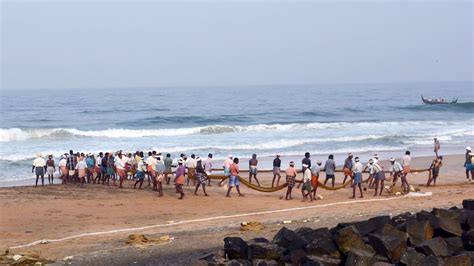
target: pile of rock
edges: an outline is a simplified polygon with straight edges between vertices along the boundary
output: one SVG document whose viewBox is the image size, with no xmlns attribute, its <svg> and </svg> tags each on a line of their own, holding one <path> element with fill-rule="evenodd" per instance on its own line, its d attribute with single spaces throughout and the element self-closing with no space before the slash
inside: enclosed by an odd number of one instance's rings
<svg viewBox="0 0 474 266">
<path fill-rule="evenodd" d="M 464 265 L 469 266 L 474 265 L 474 199 L 463 200 L 463 210 L 456 207 L 448 209 L 434 209 L 430 212 L 422 211 L 415 214 L 405 213 L 393 217 L 387 216 L 381 216 L 358 222 L 342 223 L 331 229 L 325 228 L 313 229 L 305 227 L 299 228 L 293 231 L 284 227 L 274 236 L 272 241 L 262 238 L 256 238 L 247 242 L 238 237 L 225 237 L 224 242 L 224 248 L 223 252 L 210 254 L 200 259 L 211 265 L 282 265 L 286 264 L 299 265 Z"/>
</svg>

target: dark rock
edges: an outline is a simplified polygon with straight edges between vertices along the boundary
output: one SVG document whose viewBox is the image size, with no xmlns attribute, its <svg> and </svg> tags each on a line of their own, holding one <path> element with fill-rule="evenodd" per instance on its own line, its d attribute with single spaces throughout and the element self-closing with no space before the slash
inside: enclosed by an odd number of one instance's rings
<svg viewBox="0 0 474 266">
<path fill-rule="evenodd" d="M 290 251 L 290 259 L 292 264 L 294 265 L 298 265 L 302 264 L 307 261 L 306 252 L 302 249 L 298 249 Z"/>
<path fill-rule="evenodd" d="M 423 242 L 432 238 L 434 233 L 433 228 L 430 222 L 428 221 L 423 221 L 411 220 L 407 222 L 407 225 L 406 230 L 410 240 L 411 246 L 415 246 Z"/>
<path fill-rule="evenodd" d="M 369 241 L 370 245 L 374 248 L 376 252 L 387 257 L 392 263 L 398 262 L 401 256 L 407 247 L 406 242 L 397 237 L 388 235 L 370 234 L 369 237 Z"/>
<path fill-rule="evenodd" d="M 248 264 L 244 261 L 231 260 L 227 260 L 223 257 L 215 253 L 210 253 L 200 258 L 199 260 L 207 262 L 207 265 L 210 266 L 225 266 L 230 265 L 235 266 L 246 265 Z"/>
<path fill-rule="evenodd" d="M 432 212 L 434 214 L 438 217 L 442 219 L 457 219 L 460 217 L 461 213 L 460 211 L 451 210 L 434 208 Z"/>
<path fill-rule="evenodd" d="M 311 241 L 305 237 L 308 237 L 310 234 L 314 229 L 307 227 L 301 227 L 294 230 L 295 233 L 305 239 L 309 242 Z"/>
<path fill-rule="evenodd" d="M 366 236 L 371 233 L 375 231 L 376 227 L 374 227 L 373 223 L 369 220 L 367 221 L 361 221 L 355 222 L 351 225 L 354 226 L 361 236 Z"/>
<path fill-rule="evenodd" d="M 470 230 L 464 233 L 462 237 L 465 249 L 468 251 L 474 251 L 474 229 L 470 229 Z"/>
<path fill-rule="evenodd" d="M 474 211 L 474 199 L 465 199 L 462 204 L 464 209 L 465 209 L 469 210 Z"/>
<path fill-rule="evenodd" d="M 280 257 L 283 250 L 280 246 L 277 245 L 272 243 L 259 242 L 257 243 L 253 243 L 249 245 L 250 253 L 250 255 L 249 259 L 257 259 L 274 260 L 278 260 Z"/>
<path fill-rule="evenodd" d="M 392 217 L 391 220 L 392 225 L 396 226 L 401 224 L 405 223 L 410 220 L 415 219 L 415 217 L 412 213 L 408 212 L 401 214 Z"/>
<path fill-rule="evenodd" d="M 456 255 L 460 252 L 464 250 L 463 242 L 461 237 L 451 237 L 447 238 L 444 238 L 445 243 L 446 242 L 448 250 L 448 255 L 451 256 Z"/>
<path fill-rule="evenodd" d="M 310 243 L 306 247 L 307 253 L 313 255 L 319 256 L 328 255 L 335 258 L 341 258 L 341 254 L 328 228 L 320 228 L 315 230 L 307 231 L 302 237 Z"/>
<path fill-rule="evenodd" d="M 247 244 L 242 238 L 238 237 L 228 237 L 224 238 L 224 246 L 226 257 L 231 260 L 234 259 L 247 259 L 248 257 L 248 246 Z"/>
<path fill-rule="evenodd" d="M 321 256 L 308 255 L 307 258 L 308 260 L 302 265 L 307 266 L 337 266 L 342 264 L 342 260 L 340 259 L 333 258 L 329 256 L 325 255 Z"/>
<path fill-rule="evenodd" d="M 278 262 L 274 260 L 268 260 L 254 259 L 256 260 L 252 260 L 252 265 L 255 266 L 278 266 Z"/>
<path fill-rule="evenodd" d="M 468 255 L 471 259 L 471 261 L 474 265 L 474 251 L 463 251 L 459 254 L 457 255 Z"/>
<path fill-rule="evenodd" d="M 377 261 L 373 263 L 372 266 L 391 266 L 396 265 L 388 262 Z"/>
<path fill-rule="evenodd" d="M 444 265 L 448 265 L 465 266 L 471 266 L 472 264 L 472 262 L 470 256 L 467 254 L 461 254 L 461 255 L 446 257 L 445 257 L 441 259 Z"/>
<path fill-rule="evenodd" d="M 389 224 L 387 224 L 383 226 L 381 233 L 383 235 L 388 235 L 400 238 L 402 241 L 406 243 L 408 238 L 408 237 L 407 233 L 399 230 L 395 227 Z"/>
<path fill-rule="evenodd" d="M 288 229 L 286 227 L 282 227 L 274 237 L 272 242 L 290 251 L 300 249 L 304 249 L 308 243 L 308 242 L 298 235 L 293 231 Z"/>
<path fill-rule="evenodd" d="M 400 259 L 400 262 L 405 265 L 421 265 L 421 263 L 426 256 L 418 252 L 414 249 L 412 248 L 408 248 L 402 255 Z"/>
<path fill-rule="evenodd" d="M 383 226 L 387 224 L 391 224 L 391 221 L 390 216 L 386 215 L 384 216 L 379 216 L 371 218 L 368 220 L 372 226 L 373 228 L 373 229 L 370 233 L 374 232 L 379 233 L 382 231 Z"/>
<path fill-rule="evenodd" d="M 438 257 L 441 256 L 447 256 L 448 254 L 448 250 L 446 242 L 441 237 L 438 237 L 431 239 L 423 242 L 415 247 L 416 250 L 428 256 L 431 255 Z"/>
<path fill-rule="evenodd" d="M 257 238 L 251 239 L 252 240 L 248 241 L 248 244 L 255 243 L 270 243 L 270 241 L 268 239 L 264 238 L 263 238 L 259 237 L 261 238 Z"/>
<path fill-rule="evenodd" d="M 353 226 L 348 226 L 336 232 L 335 237 L 335 241 L 339 249 L 342 253 L 347 254 L 352 250 L 356 250 L 365 251 L 369 253 L 374 253 L 372 247 L 365 245 L 361 236 Z"/>
<path fill-rule="evenodd" d="M 371 266 L 374 262 L 374 255 L 375 254 L 364 251 L 358 250 L 352 249 L 354 250 L 349 251 L 346 258 L 345 265 L 356 266 Z"/>
<path fill-rule="evenodd" d="M 470 229 L 474 228 L 474 211 L 464 210 L 460 216 L 460 220 L 461 226 L 464 231 L 468 231 Z"/>
<path fill-rule="evenodd" d="M 244 260 L 232 260 L 228 261 L 225 265 L 226 266 L 248 266 L 251 264 Z"/>
</svg>

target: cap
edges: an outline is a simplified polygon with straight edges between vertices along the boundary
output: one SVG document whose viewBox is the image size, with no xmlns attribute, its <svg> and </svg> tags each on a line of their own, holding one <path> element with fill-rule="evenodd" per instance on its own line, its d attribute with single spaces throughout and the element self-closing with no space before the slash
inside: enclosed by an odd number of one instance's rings
<svg viewBox="0 0 474 266">
<path fill-rule="evenodd" d="M 319 165 L 323 164 L 322 163 L 322 162 L 318 160 L 316 163 Z"/>
<path fill-rule="evenodd" d="M 234 155 L 230 154 L 229 153 L 228 158 L 233 158 L 233 156 Z"/>
<path fill-rule="evenodd" d="M 379 156 L 376 152 L 373 156 L 376 158 L 380 157 Z"/>
<path fill-rule="evenodd" d="M 357 162 L 361 161 L 360 160 L 359 157 L 356 157 L 355 160 Z"/>
<path fill-rule="evenodd" d="M 196 157 L 196 161 L 198 162 L 203 160 L 199 157 Z"/>
<path fill-rule="evenodd" d="M 466 150 L 471 151 L 471 147 L 469 145 L 468 147 L 467 145 Z"/>
<path fill-rule="evenodd" d="M 179 159 L 178 162 L 178 164 L 181 164 L 185 161 L 183 159 Z"/>
<path fill-rule="evenodd" d="M 350 157 L 354 155 L 352 153 L 348 153 L 348 157 Z"/>
<path fill-rule="evenodd" d="M 389 160 L 392 162 L 396 161 L 395 160 L 392 156 Z"/>
<path fill-rule="evenodd" d="M 295 162 L 294 164 L 294 161 L 290 161 L 289 165 L 292 166 L 294 166 Z"/>
</svg>

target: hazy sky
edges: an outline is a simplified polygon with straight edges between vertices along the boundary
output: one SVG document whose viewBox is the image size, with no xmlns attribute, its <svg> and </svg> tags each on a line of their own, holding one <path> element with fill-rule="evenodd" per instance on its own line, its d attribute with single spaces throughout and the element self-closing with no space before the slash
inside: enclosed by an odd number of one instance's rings
<svg viewBox="0 0 474 266">
<path fill-rule="evenodd" d="M 1 2 L 1 86 L 6 89 L 35 88 L 129 87 L 279 84 L 378 82 L 445 81 L 473 80 L 473 5 L 471 1 L 449 1 L 444 2 L 422 1 L 390 1 L 351 2 L 320 1 L 291 3 L 266 1 L 262 2 L 214 3 L 189 2 L 169 3 L 155 1 L 141 2 L 96 1 L 30 2 L 19 1 Z"/>
</svg>

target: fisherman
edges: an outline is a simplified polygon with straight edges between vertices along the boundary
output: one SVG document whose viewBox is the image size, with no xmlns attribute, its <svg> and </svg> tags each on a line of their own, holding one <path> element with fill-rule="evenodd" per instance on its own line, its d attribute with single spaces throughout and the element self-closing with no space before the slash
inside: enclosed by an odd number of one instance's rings
<svg viewBox="0 0 474 266">
<path fill-rule="evenodd" d="M 275 180 L 277 180 L 276 186 L 278 187 L 279 186 L 279 182 L 281 177 L 280 171 L 281 163 L 280 155 L 278 154 L 276 154 L 276 158 L 273 161 L 273 172 L 272 187 L 274 187 Z M 279 176 L 278 177 L 278 178 L 275 177 Z"/>
<path fill-rule="evenodd" d="M 169 186 L 172 173 L 172 165 L 173 159 L 171 158 L 171 154 L 167 153 L 169 154 L 166 154 L 166 158 L 164 160 L 164 164 L 166 169 L 165 172 L 164 176 L 166 181 L 166 184 Z"/>
<path fill-rule="evenodd" d="M 118 156 L 115 157 L 115 162 L 116 172 L 119 178 L 119 188 L 122 189 L 123 187 L 123 182 L 126 177 L 126 166 L 127 158 L 123 156 L 122 152 L 120 150 L 118 153 Z M 114 186 L 115 184 L 115 179 L 114 181 Z"/>
<path fill-rule="evenodd" d="M 68 171 L 67 166 L 67 160 L 66 158 L 67 154 L 63 154 L 65 155 L 62 155 L 60 160 L 58 164 L 60 175 L 60 179 L 62 179 L 62 184 L 65 184 L 67 180 Z"/>
<path fill-rule="evenodd" d="M 469 146 L 467 147 L 466 148 L 465 158 L 464 167 L 467 169 L 465 170 L 467 182 L 471 182 L 471 180 L 474 180 L 473 171 L 473 166 L 470 153 L 471 153 L 471 147 Z M 469 175 L 471 172 L 471 178 Z"/>
<path fill-rule="evenodd" d="M 48 182 L 51 186 L 54 182 L 53 181 L 54 177 L 54 173 L 56 168 L 55 167 L 55 163 L 53 157 L 53 155 L 49 155 L 48 158 L 48 160 L 46 162 L 47 167 L 46 171 L 48 175 Z"/>
<path fill-rule="evenodd" d="M 385 174 L 383 166 L 382 166 L 377 162 L 378 163 L 373 163 L 374 180 L 375 190 L 374 196 L 377 196 L 378 189 L 380 186 L 380 191 L 379 196 L 381 196 L 384 188 Z"/>
<path fill-rule="evenodd" d="M 202 165 L 202 159 L 199 157 L 197 157 L 196 160 L 197 164 L 196 165 L 196 185 L 194 193 L 197 197 L 197 192 L 199 188 L 201 185 L 205 196 L 209 196 L 206 191 L 205 187 L 206 179 L 208 178 L 207 174 Z"/>
<path fill-rule="evenodd" d="M 392 180 L 393 186 L 395 186 L 398 179 L 403 173 L 403 168 L 401 164 L 392 157 L 388 160 L 390 160 L 390 170 L 389 168 L 390 174 L 390 178 L 394 177 L 393 178 Z"/>
<path fill-rule="evenodd" d="M 409 192 L 409 185 L 407 181 L 407 176 L 411 171 L 411 155 L 410 151 L 406 151 L 405 154 L 402 159 L 403 175 L 401 176 L 402 182 L 402 186 L 404 190 L 405 194 Z"/>
<path fill-rule="evenodd" d="M 108 185 L 109 180 L 108 169 L 108 164 L 109 152 L 106 152 L 102 158 L 101 163 L 101 169 L 102 181 L 102 185 L 105 185 L 106 180 Z"/>
<path fill-rule="evenodd" d="M 334 189 L 335 183 L 335 174 L 336 166 L 334 161 L 334 157 L 331 153 L 331 155 L 329 155 L 327 161 L 326 160 L 324 169 L 326 174 L 325 182 L 324 180 L 324 185 L 326 185 L 327 181 L 330 179 L 332 179 L 332 186 Z"/>
<path fill-rule="evenodd" d="M 360 161 L 359 157 L 355 157 L 355 163 L 352 168 L 352 172 L 354 173 L 354 182 L 352 187 L 353 191 L 353 195 L 349 198 L 355 198 L 356 191 L 356 187 L 358 187 L 360 192 L 360 194 L 359 198 L 363 198 L 362 183 L 362 178 L 363 166 L 361 162 Z"/>
<path fill-rule="evenodd" d="M 148 186 L 150 186 L 150 181 L 154 182 L 153 183 L 154 191 L 156 186 L 155 181 L 155 171 L 156 159 L 153 155 L 153 152 L 149 151 L 148 154 L 148 156 L 146 160 L 147 170 Z"/>
<path fill-rule="evenodd" d="M 433 185 L 436 186 L 436 180 L 439 175 L 439 172 L 440 168 L 442 165 L 443 156 L 440 156 L 438 157 L 432 161 L 432 164 L 431 164 L 429 169 L 431 170 L 431 178 L 430 176 L 427 183 L 427 187 L 428 187 L 432 184 L 430 183 L 433 182 Z"/>
<path fill-rule="evenodd" d="M 75 169 L 77 162 L 77 157 L 74 155 L 73 150 L 69 150 L 69 155 L 67 159 L 68 174 L 68 178 L 70 182 L 72 182 L 76 183 L 75 176 L 76 172 Z"/>
<path fill-rule="evenodd" d="M 115 165 L 114 156 L 113 152 L 109 152 L 109 155 L 107 159 L 107 186 L 109 186 L 109 182 L 111 178 L 113 182 L 113 186 L 115 186 Z"/>
<path fill-rule="evenodd" d="M 185 179 L 185 168 L 183 164 L 184 162 L 184 160 L 180 158 L 178 161 L 178 166 L 176 169 L 175 178 L 174 180 L 176 188 L 176 193 L 180 193 L 180 197 L 179 198 L 180 200 L 183 199 L 184 195 L 185 195 L 183 191 L 183 187 Z"/>
<path fill-rule="evenodd" d="M 249 182 L 251 185 L 252 175 L 256 181 L 258 186 L 260 186 L 259 180 L 257 178 L 257 163 L 258 165 L 257 155 L 255 154 L 253 154 L 251 159 L 249 161 Z"/>
<path fill-rule="evenodd" d="M 99 153 L 95 158 L 95 168 L 94 170 L 96 174 L 96 177 L 94 179 L 94 183 L 100 184 L 100 181 L 102 177 L 101 165 L 103 156 L 103 154 L 104 153 L 100 152 Z"/>
<path fill-rule="evenodd" d="M 209 153 L 208 156 L 208 157 L 205 163 L 204 169 L 207 176 L 208 176 L 208 186 L 211 186 L 211 178 L 209 178 L 209 177 L 212 173 L 213 163 L 213 154 Z"/>
<path fill-rule="evenodd" d="M 165 165 L 162 161 L 160 156 L 157 156 L 156 160 L 155 171 L 156 171 L 155 180 L 156 188 L 154 187 L 158 193 L 158 196 L 161 197 L 163 196 L 163 191 L 162 184 L 166 170 L 166 166 Z"/>
<path fill-rule="evenodd" d="M 289 167 L 285 170 L 286 176 L 287 190 L 285 199 L 287 200 L 291 200 L 292 198 L 291 196 L 292 190 L 295 185 L 295 181 L 297 173 L 297 172 L 294 166 L 295 164 L 292 160 L 289 164 Z"/>
<path fill-rule="evenodd" d="M 87 169 L 87 165 L 83 157 L 79 157 L 79 160 L 76 166 L 75 170 L 77 170 L 79 180 L 81 184 L 81 187 L 84 187 L 84 183 L 86 182 Z"/>
<path fill-rule="evenodd" d="M 321 166 L 321 162 L 319 160 L 310 168 L 312 176 L 311 179 L 312 191 L 313 195 L 313 199 L 316 200 L 316 193 L 319 183 L 320 170 Z"/>
<path fill-rule="evenodd" d="M 195 154 L 193 154 L 187 159 L 186 163 L 187 173 L 188 178 L 187 181 L 187 186 L 189 186 L 190 179 L 191 180 L 193 181 L 193 185 L 195 185 L 195 176 L 196 172 L 195 169 L 197 164 Z"/>
<path fill-rule="evenodd" d="M 86 158 L 85 160 L 87 167 L 87 183 L 91 183 L 92 180 L 95 184 L 95 180 L 93 180 L 93 175 L 95 168 L 95 159 L 92 153 L 89 153 Z"/>
<path fill-rule="evenodd" d="M 303 183 L 301 190 L 303 198 L 302 203 L 303 201 L 304 203 L 309 195 L 310 202 L 314 201 L 311 193 L 312 189 L 311 182 L 311 170 L 309 169 L 309 165 L 305 164 L 302 165 L 303 173 L 303 179 L 302 183 Z"/>
<path fill-rule="evenodd" d="M 352 160 L 353 156 L 352 153 L 349 153 L 347 158 L 345 159 L 343 168 L 344 176 L 343 185 L 346 181 L 347 177 L 350 177 L 352 181 L 353 176 L 352 167 L 353 169 L 353 164 Z"/>
<path fill-rule="evenodd" d="M 239 197 L 243 197 L 245 195 L 241 194 L 239 187 L 240 186 L 239 175 L 239 165 L 238 167 L 239 160 L 236 156 L 233 160 L 233 164 L 231 166 L 230 164 L 230 169 L 229 186 L 226 197 L 230 197 L 230 193 L 231 189 L 235 186 L 238 193 Z"/>
<path fill-rule="evenodd" d="M 40 153 L 38 153 L 37 158 L 34 159 L 32 166 L 32 173 L 35 173 L 36 175 L 36 183 L 35 187 L 37 187 L 38 183 L 39 177 L 41 177 L 42 185 L 44 188 L 44 174 L 46 170 L 46 162 L 42 156 L 42 154 Z"/>
<path fill-rule="evenodd" d="M 218 185 L 221 186 L 223 182 L 226 178 L 230 177 L 230 167 L 233 163 L 233 157 L 230 153 L 227 158 L 224 160 L 223 165 L 224 176 L 226 176 L 222 179 L 221 179 Z"/>
<path fill-rule="evenodd" d="M 434 151 L 437 159 L 438 157 L 439 159 L 438 151 L 439 153 L 440 147 L 440 143 L 437 137 L 434 137 Z"/>
<path fill-rule="evenodd" d="M 136 176 L 137 178 L 137 180 L 134 185 L 134 189 L 136 189 L 136 185 L 139 184 L 139 188 L 140 190 L 142 189 L 142 185 L 145 177 L 145 173 L 147 170 L 146 165 L 144 159 L 141 158 L 138 160 Z"/>
</svg>

